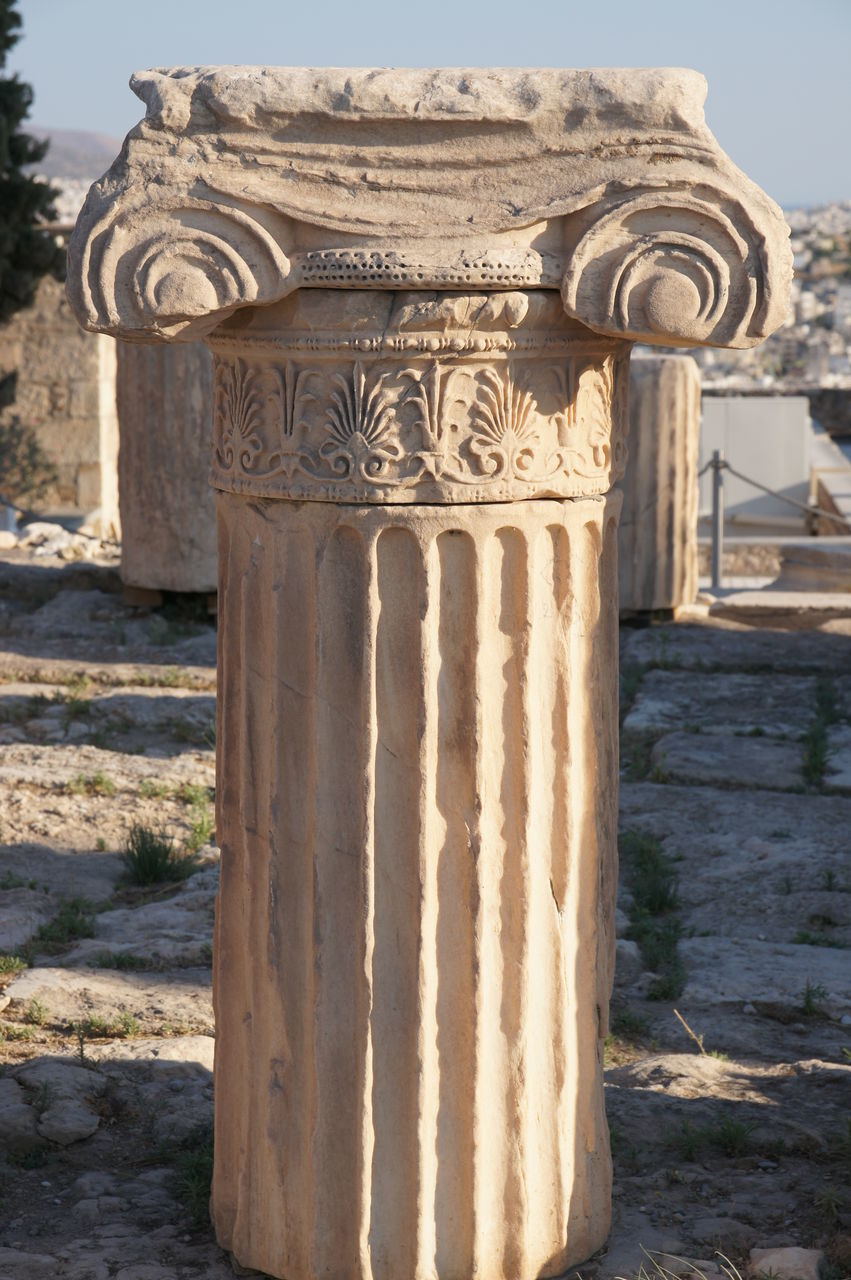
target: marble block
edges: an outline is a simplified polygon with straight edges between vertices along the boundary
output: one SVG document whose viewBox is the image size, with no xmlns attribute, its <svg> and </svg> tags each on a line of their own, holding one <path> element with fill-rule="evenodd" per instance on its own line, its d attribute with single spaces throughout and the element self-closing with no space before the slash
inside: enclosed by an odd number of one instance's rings
<svg viewBox="0 0 851 1280">
<path fill-rule="evenodd" d="M 621 610 L 628 613 L 672 609 L 695 602 L 698 584 L 697 524 L 698 518 L 698 493 L 697 480 L 701 401 L 700 373 L 696 361 L 686 356 L 633 354 L 630 367 L 629 460 L 621 485 L 624 501 L 619 530 L 619 593 Z"/>
<path fill-rule="evenodd" d="M 124 585 L 156 591 L 214 592 L 217 582 L 215 515 L 213 496 L 208 482 L 212 380 L 212 358 L 204 344 L 152 345 L 118 342 L 117 399 L 120 440 L 118 475 L 122 532 L 121 577 Z"/>
</svg>

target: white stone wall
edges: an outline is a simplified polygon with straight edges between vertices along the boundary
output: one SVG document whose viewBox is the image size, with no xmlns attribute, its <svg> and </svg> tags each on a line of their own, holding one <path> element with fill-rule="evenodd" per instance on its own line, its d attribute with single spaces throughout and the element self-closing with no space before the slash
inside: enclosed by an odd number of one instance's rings
<svg viewBox="0 0 851 1280">
<path fill-rule="evenodd" d="M 3 413 L 8 416 L 18 415 L 23 425 L 33 427 L 38 440 L 57 472 L 57 482 L 41 501 L 27 503 L 45 515 L 80 517 L 104 536 L 119 532 L 117 479 L 118 427 L 115 404 L 115 339 L 80 329 L 67 303 L 63 285 L 52 278 L 42 279 L 33 304 L 0 328 L 0 372 L 18 371 L 16 402 Z"/>
</svg>

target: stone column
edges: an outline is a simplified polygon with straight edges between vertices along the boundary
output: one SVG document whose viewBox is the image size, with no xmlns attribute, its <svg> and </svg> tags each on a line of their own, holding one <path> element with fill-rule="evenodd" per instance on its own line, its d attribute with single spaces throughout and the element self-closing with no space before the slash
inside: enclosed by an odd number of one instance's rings
<svg viewBox="0 0 851 1280">
<path fill-rule="evenodd" d="M 243 1264 L 289 1280 L 522 1280 L 557 1275 L 604 1243 L 610 1220 L 611 1171 L 602 1092 L 602 1047 L 612 975 L 616 848 L 617 526 L 631 340 L 751 345 L 784 320 L 791 264 L 780 212 L 723 157 L 702 121 L 703 80 L 689 72 L 451 71 L 325 71 L 223 68 L 144 73 L 134 83 L 150 109 L 108 177 L 91 192 L 73 244 L 68 290 L 83 323 L 137 339 L 206 338 L 215 355 L 212 482 L 217 492 L 220 586 L 218 823 L 223 867 L 215 936 L 216 1150 L 212 1213 L 219 1241 Z"/>
<path fill-rule="evenodd" d="M 557 1273 L 606 1239 L 611 1178 L 600 1070 L 613 965 L 617 764 L 616 495 L 603 496 L 625 436 L 629 344 L 599 337 L 566 319 L 557 293 L 340 295 L 320 289 L 221 328 L 209 339 L 216 356 L 213 482 L 219 490 L 221 663 L 220 707 L 222 887 L 216 934 L 217 1116 L 213 1211 L 220 1239 L 241 1261 L 277 1275 L 444 1275 Z"/>
<path fill-rule="evenodd" d="M 215 510 L 207 475 L 210 441 L 212 362 L 204 343 L 153 346 L 119 341 L 116 391 L 120 438 L 118 474 L 122 535 L 121 577 L 126 587 L 149 591 L 214 592 L 217 584 Z"/>
<path fill-rule="evenodd" d="M 618 537 L 620 610 L 627 612 L 670 610 L 695 601 L 698 582 L 697 530 L 698 508 L 697 470 L 701 396 L 700 372 L 696 362 L 687 356 L 633 354 L 630 374 L 629 461 L 622 484 L 623 506 Z"/>
</svg>

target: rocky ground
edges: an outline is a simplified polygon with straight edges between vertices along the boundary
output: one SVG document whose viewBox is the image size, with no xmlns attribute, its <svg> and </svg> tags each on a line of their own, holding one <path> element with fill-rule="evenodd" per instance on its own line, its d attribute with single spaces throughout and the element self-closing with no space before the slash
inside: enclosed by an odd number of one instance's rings
<svg viewBox="0 0 851 1280">
<path fill-rule="evenodd" d="M 24 548 L 0 557 L 0 1264 L 0 1280 L 226 1280 L 234 1272 L 214 1242 L 206 1215 L 211 1153 L 213 1016 L 210 995 L 210 946 L 218 863 L 213 830 L 215 629 L 201 601 L 173 598 L 153 613 L 125 606 L 114 565 Z M 704 621 L 624 629 L 622 637 L 623 772 L 621 798 L 622 862 L 617 976 L 607 1057 L 608 1102 L 615 1163 L 615 1224 L 608 1250 L 579 1271 L 584 1280 L 636 1275 L 648 1249 L 711 1262 L 719 1249 L 743 1271 L 781 1278 L 794 1246 L 823 1251 L 823 1280 L 851 1276 L 851 858 L 851 626 L 837 622 L 817 631 L 769 632 Z M 128 884 L 121 854 L 134 827 L 168 834 L 175 880 L 145 886 Z M 753 1248 L 785 1251 L 749 1259 Z"/>
</svg>

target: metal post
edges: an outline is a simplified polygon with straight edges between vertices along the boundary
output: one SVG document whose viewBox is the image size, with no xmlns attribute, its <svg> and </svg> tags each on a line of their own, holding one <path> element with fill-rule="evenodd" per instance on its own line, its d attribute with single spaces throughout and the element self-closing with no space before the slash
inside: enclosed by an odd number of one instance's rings
<svg viewBox="0 0 851 1280">
<path fill-rule="evenodd" d="M 723 542 L 724 534 L 724 502 L 723 481 L 724 459 L 723 451 L 714 449 L 712 459 L 713 488 L 712 531 L 712 590 L 720 590 L 722 583 Z"/>
</svg>

